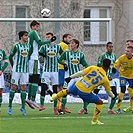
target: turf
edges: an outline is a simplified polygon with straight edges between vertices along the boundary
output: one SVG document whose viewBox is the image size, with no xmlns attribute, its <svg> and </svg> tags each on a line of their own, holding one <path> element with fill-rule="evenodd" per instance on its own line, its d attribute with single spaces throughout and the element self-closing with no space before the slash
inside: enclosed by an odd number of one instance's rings
<svg viewBox="0 0 133 133">
<path fill-rule="evenodd" d="M 87 114 L 78 115 L 77 112 L 82 106 L 82 104 L 76 103 L 70 103 L 66 105 L 71 111 L 73 113 L 62 115 L 54 115 L 53 112 L 53 104 L 45 104 L 45 108 L 47 108 L 43 111 L 38 111 L 38 109 L 33 110 L 26 106 L 27 114 L 27 116 L 22 116 L 22 115 L 19 109 L 21 105 L 15 104 L 13 104 L 13 114 L 10 116 L 7 114 L 8 106 L 7 104 L 3 104 L 1 109 L 0 128 L 0 133 L 133 133 L 133 113 L 130 112 L 128 113 L 114 115 L 110 114 L 107 114 L 108 107 L 108 103 L 103 105 L 103 110 L 100 117 L 99 118 L 100 121 L 106 123 L 103 125 L 91 125 L 91 122 L 93 114 L 94 104 L 90 104 L 88 107 L 88 112 L 90 112 L 86 115 Z M 130 103 L 122 103 L 122 108 L 128 107 Z"/>
</svg>

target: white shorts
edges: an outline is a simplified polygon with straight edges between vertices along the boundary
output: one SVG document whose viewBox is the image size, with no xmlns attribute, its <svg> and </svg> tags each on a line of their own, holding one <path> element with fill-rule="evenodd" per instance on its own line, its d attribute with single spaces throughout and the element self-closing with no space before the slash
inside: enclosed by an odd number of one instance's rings
<svg viewBox="0 0 133 133">
<path fill-rule="evenodd" d="M 3 72 L 0 77 L 0 89 L 3 88 L 1 89 L 5 88 L 4 77 Z"/>
<path fill-rule="evenodd" d="M 73 78 L 75 79 L 71 79 L 71 80 L 67 85 L 66 80 L 63 87 L 64 88 L 70 88 L 68 87 L 76 83 L 80 78 Z"/>
<path fill-rule="evenodd" d="M 58 85 L 59 83 L 58 76 L 58 72 L 45 72 L 42 74 L 41 83 L 45 83 L 49 86 L 52 81 L 52 85 Z"/>
<path fill-rule="evenodd" d="M 115 78 L 111 80 L 110 81 L 110 86 L 116 86 L 117 82 L 119 83 L 118 80 L 120 79 Z"/>
<path fill-rule="evenodd" d="M 19 82 L 21 85 L 25 85 L 28 84 L 29 80 L 29 73 L 22 73 L 16 72 L 12 72 L 12 76 L 11 81 L 12 84 L 18 85 Z"/>
<path fill-rule="evenodd" d="M 30 59 L 29 62 L 29 74 L 40 74 L 40 65 L 39 60 Z"/>
</svg>

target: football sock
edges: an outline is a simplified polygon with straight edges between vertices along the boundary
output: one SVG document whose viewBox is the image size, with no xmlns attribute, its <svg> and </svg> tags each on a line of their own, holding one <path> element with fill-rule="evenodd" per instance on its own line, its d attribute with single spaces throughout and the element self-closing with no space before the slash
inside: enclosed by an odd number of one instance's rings
<svg viewBox="0 0 133 133">
<path fill-rule="evenodd" d="M 58 98 L 62 97 L 67 95 L 68 93 L 67 89 L 63 89 L 63 90 L 57 93 L 57 97 L 55 97 L 55 99 Z"/>
<path fill-rule="evenodd" d="M 53 92 L 49 89 L 47 91 L 50 95 L 51 96 L 52 96 Z"/>
<path fill-rule="evenodd" d="M 93 122 L 96 122 L 98 120 L 98 116 L 99 116 L 102 110 L 102 103 L 101 105 L 97 104 L 96 105 L 94 109 L 94 111 Z"/>
<path fill-rule="evenodd" d="M 31 100 L 34 101 L 35 101 L 36 95 L 38 88 L 38 84 L 34 83 L 32 83 L 32 86 L 31 97 L 32 95 Z"/>
<path fill-rule="evenodd" d="M 57 100 L 58 99 L 54 100 L 54 108 L 56 108 L 57 104 Z"/>
<path fill-rule="evenodd" d="M 133 88 L 128 87 L 129 96 L 130 100 L 130 106 L 133 111 Z"/>
<path fill-rule="evenodd" d="M 40 105 L 43 106 L 44 106 L 44 101 L 45 97 L 44 96 L 40 96 Z"/>
<path fill-rule="evenodd" d="M 83 104 L 83 109 L 87 109 L 87 107 L 89 103 L 85 102 Z"/>
<path fill-rule="evenodd" d="M 12 102 L 14 98 L 15 92 L 16 91 L 11 89 L 9 95 L 9 106 L 8 107 L 12 108 Z"/>
<path fill-rule="evenodd" d="M 22 108 L 25 109 L 25 105 L 26 95 L 26 91 L 25 90 L 21 90 L 21 98 Z"/>
<path fill-rule="evenodd" d="M 28 86 L 28 99 L 30 100 L 31 99 L 31 95 L 32 83 L 29 83 Z"/>
<path fill-rule="evenodd" d="M 64 97 L 62 99 L 62 111 L 64 111 L 67 99 L 68 98 Z"/>
<path fill-rule="evenodd" d="M 110 104 L 109 109 L 112 110 L 116 102 L 116 99 L 111 99 L 111 103 Z"/>
<path fill-rule="evenodd" d="M 120 109 L 124 95 L 124 93 L 120 92 L 119 94 L 118 101 L 117 105 L 116 110 Z"/>
<path fill-rule="evenodd" d="M 62 97 L 58 99 L 57 104 L 57 108 L 60 109 L 62 105 Z"/>
<path fill-rule="evenodd" d="M 1 108 L 2 101 L 2 97 L 0 97 L 0 106 Z"/>
</svg>

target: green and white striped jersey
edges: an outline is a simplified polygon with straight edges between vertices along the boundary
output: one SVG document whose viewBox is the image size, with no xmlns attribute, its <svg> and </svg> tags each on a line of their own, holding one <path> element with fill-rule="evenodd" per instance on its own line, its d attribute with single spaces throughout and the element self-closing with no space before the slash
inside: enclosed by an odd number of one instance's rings
<svg viewBox="0 0 133 133">
<path fill-rule="evenodd" d="M 4 64 L 4 62 L 2 61 L 7 60 L 7 56 L 4 50 L 0 49 L 0 69 L 1 71 Z"/>
<path fill-rule="evenodd" d="M 52 45 L 52 46 L 48 44 L 41 46 L 40 51 L 39 49 L 39 53 L 43 54 L 44 58 L 45 56 L 44 63 L 45 61 L 44 66 L 44 72 L 58 72 L 58 57 L 59 59 L 58 54 L 61 54 L 63 51 L 61 47 L 62 46 L 60 46 L 56 44 Z"/>
<path fill-rule="evenodd" d="M 59 61 L 60 64 L 64 64 L 65 63 L 61 61 L 65 60 L 65 62 L 68 66 L 68 68 L 69 76 L 79 71 L 80 71 L 80 63 L 83 67 L 87 68 L 88 66 L 88 65 L 84 57 L 84 54 L 78 50 L 79 51 L 73 52 L 71 49 L 70 51 L 66 51 L 60 56 Z"/>
<path fill-rule="evenodd" d="M 102 54 L 98 57 L 98 61 L 97 66 L 101 67 L 102 65 L 102 63 L 103 59 L 107 58 L 111 60 L 111 64 L 110 68 L 107 72 L 108 79 L 110 77 L 112 77 L 112 69 L 114 62 L 115 64 L 116 59 L 116 55 L 114 53 L 110 54 L 107 52 L 106 52 Z"/>
<path fill-rule="evenodd" d="M 13 46 L 13 47 L 10 52 L 9 59 L 10 63 L 13 68 L 12 71 L 25 73 L 29 72 L 29 62 L 28 58 L 29 60 L 30 49 L 30 45 L 28 43 L 22 44 L 19 42 L 17 43 Z M 14 61 L 13 59 L 14 56 Z"/>
<path fill-rule="evenodd" d="M 29 36 L 28 41 L 31 47 L 31 54 L 32 52 L 30 59 L 39 60 L 39 54 L 38 53 L 39 47 L 43 45 L 51 42 L 51 40 L 41 41 L 41 40 L 38 34 L 35 30 L 31 30 L 28 35 Z"/>
</svg>

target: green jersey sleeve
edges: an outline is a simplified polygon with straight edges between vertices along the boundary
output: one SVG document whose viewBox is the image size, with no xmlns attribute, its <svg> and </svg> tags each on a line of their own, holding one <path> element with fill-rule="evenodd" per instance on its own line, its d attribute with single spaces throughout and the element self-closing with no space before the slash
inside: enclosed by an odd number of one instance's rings
<svg viewBox="0 0 133 133">
<path fill-rule="evenodd" d="M 40 46 L 42 46 L 43 45 L 51 42 L 51 40 L 42 41 L 39 36 L 37 32 L 35 31 L 33 31 L 34 39 L 39 45 Z"/>
<path fill-rule="evenodd" d="M 89 66 L 85 59 L 84 55 L 83 53 L 80 61 L 80 65 L 81 63 L 83 67 L 87 68 Z"/>
<path fill-rule="evenodd" d="M 98 58 L 97 66 L 100 67 L 102 66 L 102 62 L 103 58 L 101 54 Z"/>
<path fill-rule="evenodd" d="M 3 60 L 7 60 L 7 56 L 4 50 L 3 51 Z"/>
<path fill-rule="evenodd" d="M 63 65 L 66 64 L 62 61 L 65 60 L 66 60 L 66 55 L 67 51 L 66 51 L 62 53 L 58 60 L 58 63 Z"/>
<path fill-rule="evenodd" d="M 15 54 L 17 50 L 16 45 L 14 45 L 11 50 L 10 52 L 9 59 L 11 65 L 13 68 L 13 57 Z"/>
</svg>

